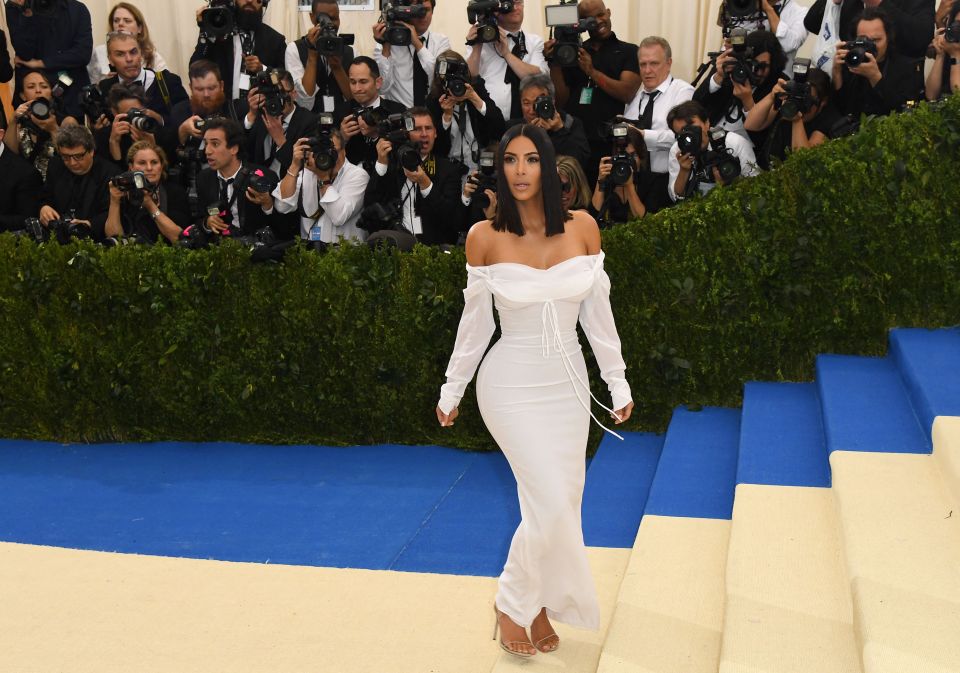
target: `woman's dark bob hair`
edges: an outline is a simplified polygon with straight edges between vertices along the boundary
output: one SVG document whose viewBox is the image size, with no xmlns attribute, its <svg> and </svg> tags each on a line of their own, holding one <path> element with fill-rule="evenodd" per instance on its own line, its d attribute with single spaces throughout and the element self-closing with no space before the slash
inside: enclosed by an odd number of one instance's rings
<svg viewBox="0 0 960 673">
<path fill-rule="evenodd" d="M 504 173 L 504 155 L 511 140 L 524 135 L 532 141 L 539 155 L 540 165 L 541 194 L 545 219 L 546 237 L 564 233 L 564 222 L 571 216 L 563 209 L 561 183 L 557 167 L 554 147 L 546 132 L 538 127 L 527 124 L 519 124 L 509 129 L 502 138 L 498 149 L 496 162 L 498 174 L 497 181 L 498 206 L 492 227 L 497 231 L 507 231 L 522 237 L 526 233 Z"/>
</svg>

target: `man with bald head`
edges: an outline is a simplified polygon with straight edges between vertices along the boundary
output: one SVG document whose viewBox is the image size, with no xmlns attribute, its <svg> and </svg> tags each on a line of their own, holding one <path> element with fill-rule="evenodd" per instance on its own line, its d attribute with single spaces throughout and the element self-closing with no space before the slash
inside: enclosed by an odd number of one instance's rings
<svg viewBox="0 0 960 673">
<path fill-rule="evenodd" d="M 612 30 L 611 13 L 602 0 L 581 0 L 577 6 L 580 19 L 596 18 L 596 27 L 589 32 L 589 38 L 579 51 L 578 63 L 570 67 L 562 67 L 553 60 L 550 65 L 550 73 L 556 88 L 558 105 L 570 114 L 581 119 L 589 130 L 592 159 L 585 168 L 589 179 L 595 180 L 600 159 L 609 154 L 609 141 L 600 134 L 604 124 L 623 112 L 624 106 L 633 100 L 641 84 L 638 61 L 638 45 L 620 41 Z M 552 58 L 555 42 L 551 40 L 544 45 L 544 52 L 548 59 Z"/>
</svg>

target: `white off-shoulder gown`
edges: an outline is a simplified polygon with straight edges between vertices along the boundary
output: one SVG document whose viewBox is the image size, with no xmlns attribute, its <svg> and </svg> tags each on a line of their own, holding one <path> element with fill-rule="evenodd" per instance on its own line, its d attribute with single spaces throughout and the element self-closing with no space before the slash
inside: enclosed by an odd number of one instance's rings
<svg viewBox="0 0 960 673">
<path fill-rule="evenodd" d="M 610 280 L 604 270 L 602 253 L 571 258 L 546 270 L 513 263 L 500 263 L 482 267 L 469 266 L 464 309 L 438 406 L 446 413 L 457 407 L 495 331 L 491 299 L 496 299 L 502 335 L 486 356 L 477 377 L 477 399 L 485 424 L 507 458 L 517 481 L 522 520 L 513 537 L 505 566 L 499 579 L 496 605 L 519 625 L 528 626 L 544 606 L 550 619 L 588 629 L 599 628 L 599 608 L 584 546 L 581 522 L 581 505 L 585 474 L 585 452 L 591 414 L 587 373 L 576 330 L 578 319 L 589 341 L 612 396 L 612 409 L 621 409 L 632 400 L 609 299 Z"/>
</svg>

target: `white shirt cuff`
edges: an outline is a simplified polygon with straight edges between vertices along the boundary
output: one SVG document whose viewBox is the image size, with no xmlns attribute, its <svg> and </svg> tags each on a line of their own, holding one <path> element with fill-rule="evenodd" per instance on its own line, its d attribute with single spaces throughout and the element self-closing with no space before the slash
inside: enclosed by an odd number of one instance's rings
<svg viewBox="0 0 960 673">
<path fill-rule="evenodd" d="M 378 175 L 382 177 L 386 175 L 388 171 L 388 166 L 377 161 L 375 164 L 375 170 Z"/>
</svg>

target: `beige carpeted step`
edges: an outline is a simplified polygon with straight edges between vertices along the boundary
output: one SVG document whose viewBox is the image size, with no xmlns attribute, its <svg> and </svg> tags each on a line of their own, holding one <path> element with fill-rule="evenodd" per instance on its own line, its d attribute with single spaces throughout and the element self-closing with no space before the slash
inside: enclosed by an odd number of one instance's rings
<svg viewBox="0 0 960 673">
<path fill-rule="evenodd" d="M 857 645 L 853 630 L 851 597 L 841 553 L 835 503 L 831 489 L 743 484 L 737 485 L 726 570 L 726 599 L 719 673 L 860 673 L 860 665 Z"/>
<path fill-rule="evenodd" d="M 954 505 L 960 506 L 960 417 L 939 416 L 934 421 L 932 433 L 933 449 L 933 454 L 939 468 L 949 495 L 952 499 Z M 956 513 L 960 516 L 960 510 Z"/>
<path fill-rule="evenodd" d="M 648 515 L 643 518 L 597 670 L 601 673 L 713 673 L 717 671 L 723 615 L 724 577 L 730 524 L 729 520 L 670 517 Z"/>
<path fill-rule="evenodd" d="M 843 452 L 832 453 L 833 486 L 838 503 L 845 557 L 852 589 L 855 627 L 865 673 L 940 673 L 946 671 L 960 671 L 960 512 L 955 511 L 934 457 L 927 455 Z"/>
</svg>

